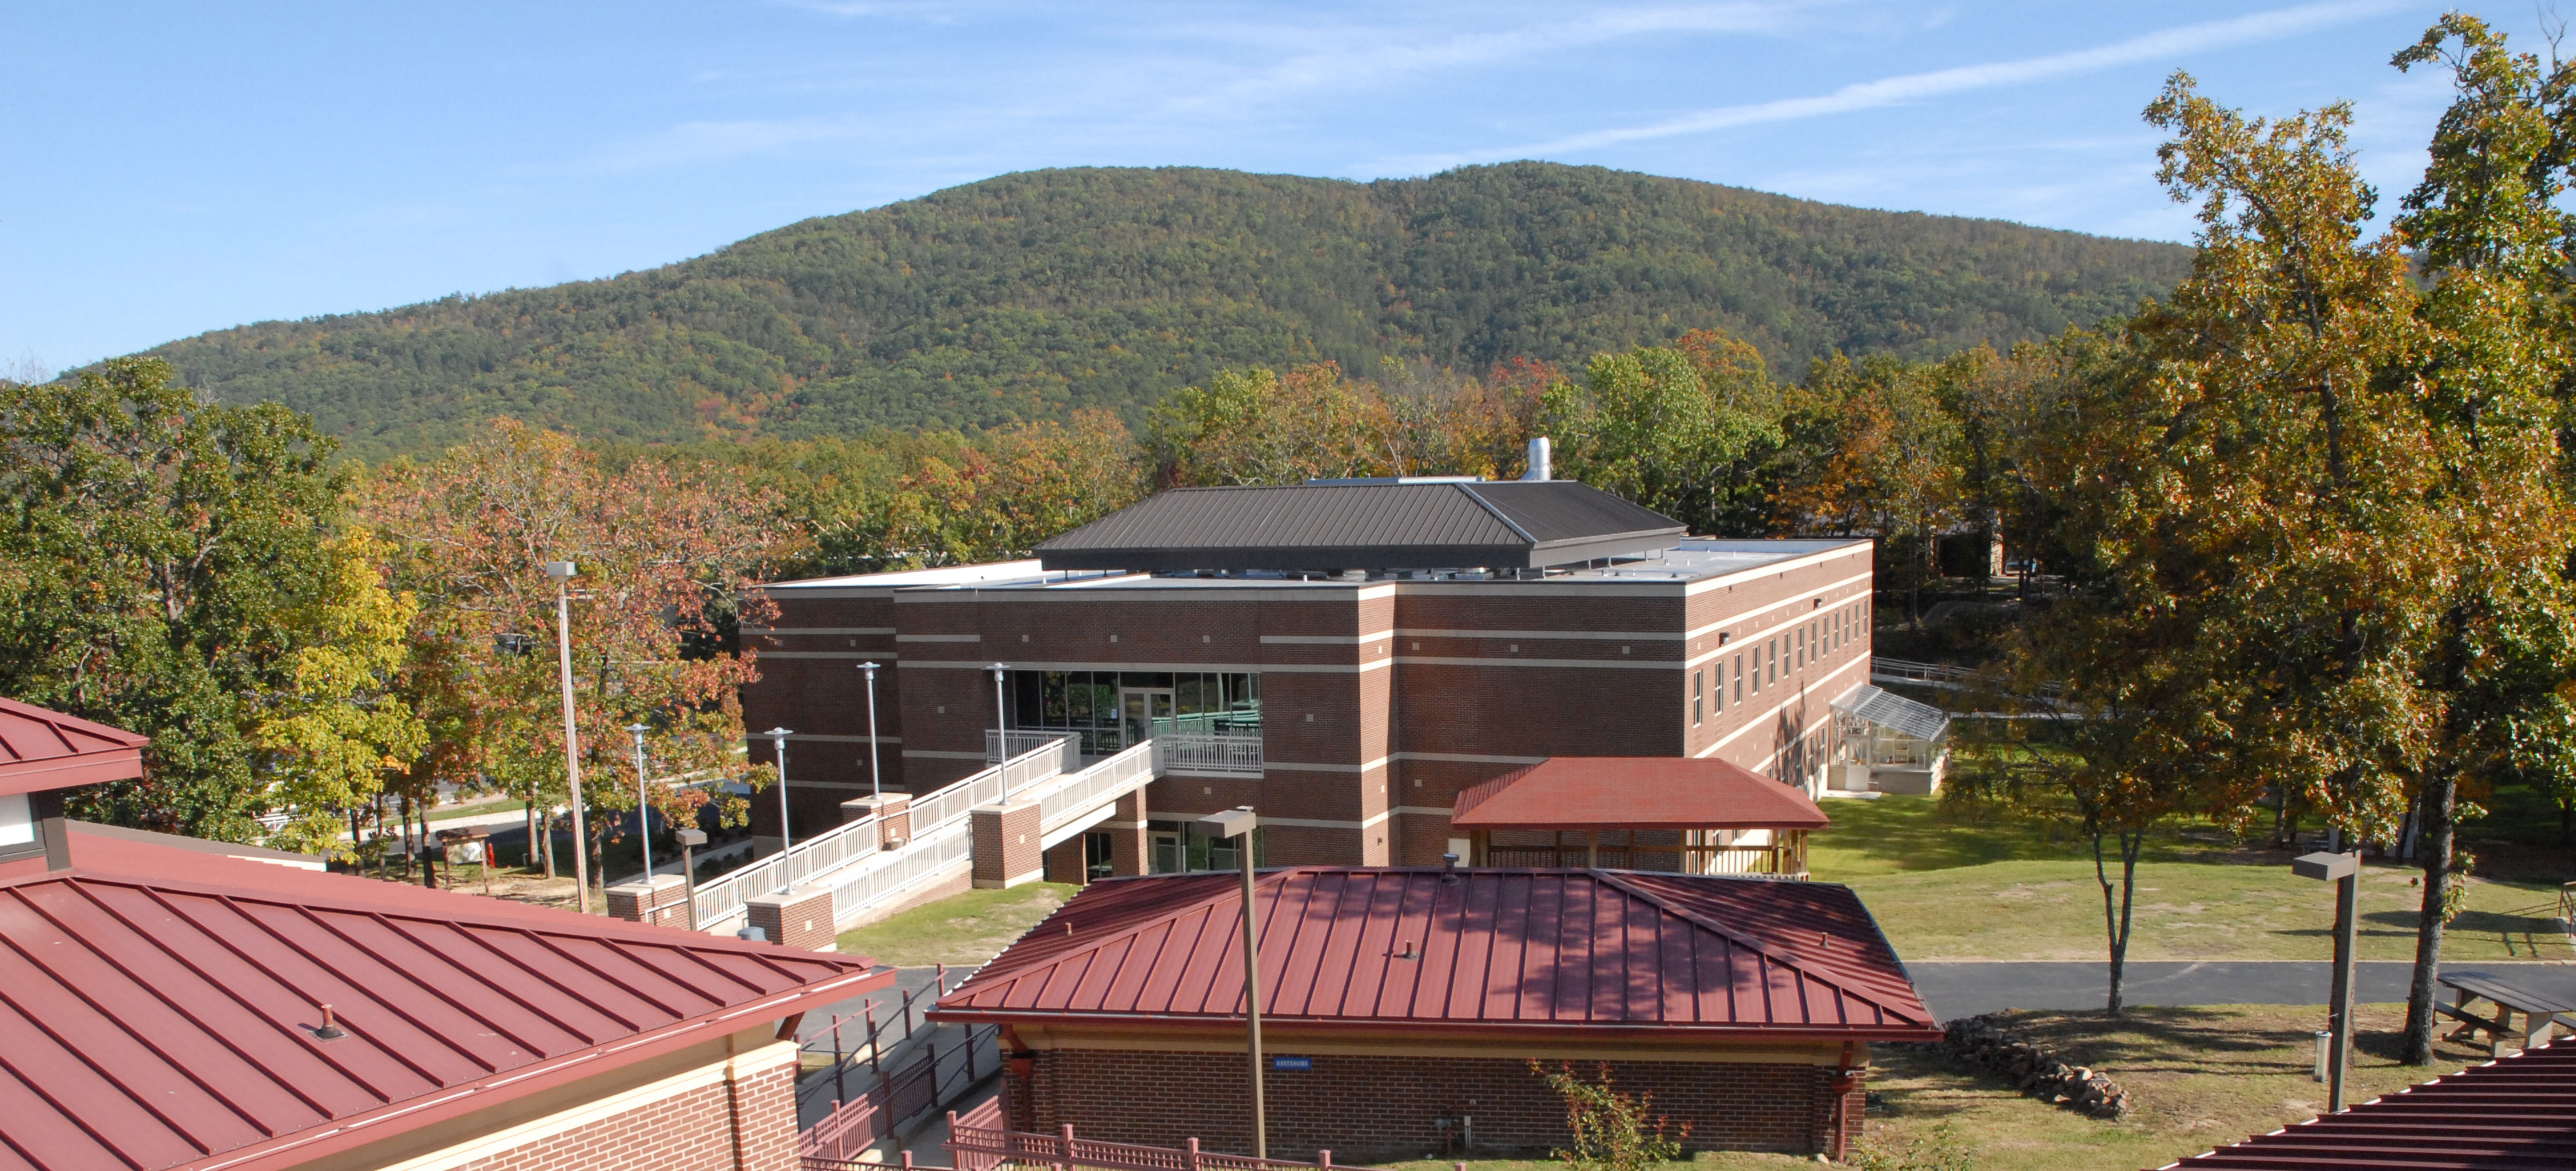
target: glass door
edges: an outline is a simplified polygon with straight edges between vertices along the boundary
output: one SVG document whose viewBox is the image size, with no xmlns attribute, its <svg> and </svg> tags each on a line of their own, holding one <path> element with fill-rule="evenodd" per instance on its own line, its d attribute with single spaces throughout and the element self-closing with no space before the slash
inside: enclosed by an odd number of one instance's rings
<svg viewBox="0 0 2576 1171">
<path fill-rule="evenodd" d="M 1175 713 L 1174 691 L 1169 689 L 1129 689 L 1122 691 L 1122 722 L 1125 732 L 1125 745 L 1130 746 L 1144 742 L 1151 737 L 1154 719 L 1172 719 Z"/>
</svg>

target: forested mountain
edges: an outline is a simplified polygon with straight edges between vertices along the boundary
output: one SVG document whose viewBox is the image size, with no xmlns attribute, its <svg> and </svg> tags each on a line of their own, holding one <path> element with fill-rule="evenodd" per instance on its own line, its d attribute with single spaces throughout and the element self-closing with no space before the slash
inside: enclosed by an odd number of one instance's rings
<svg viewBox="0 0 2576 1171">
<path fill-rule="evenodd" d="M 1054 170 L 1008 175 L 867 211 L 804 221 L 671 266 L 599 280 L 219 331 L 159 347 L 189 385 L 235 403 L 272 398 L 309 413 L 365 458 L 445 446 L 496 414 L 599 437 L 663 442 L 744 432 L 801 437 L 881 426 L 974 428 L 1104 406 L 1130 418 L 1173 389 L 1227 368 L 1334 360 L 1363 375 L 1387 356 L 1476 369 L 1522 357 L 1562 364 L 1710 325 L 1751 340 L 1785 373 L 1830 350 L 1927 356 L 1983 341 L 2003 345 L 2124 311 L 2182 277 L 2190 249 L 1971 219 L 1861 210 L 1697 182 L 1524 161 L 1369 183 L 1188 168 Z"/>
</svg>

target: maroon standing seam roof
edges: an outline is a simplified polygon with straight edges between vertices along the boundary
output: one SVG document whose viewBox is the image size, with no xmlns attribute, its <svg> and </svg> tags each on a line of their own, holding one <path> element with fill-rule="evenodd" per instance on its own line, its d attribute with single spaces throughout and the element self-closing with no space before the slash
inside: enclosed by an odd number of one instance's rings
<svg viewBox="0 0 2576 1171">
<path fill-rule="evenodd" d="M 1718 759 L 1669 757 L 1553 757 L 1485 781 L 1458 794 L 1450 821 L 1454 829 L 1823 829 L 1830 823 L 1824 813 L 1802 790 Z"/>
<path fill-rule="evenodd" d="M 30 793 L 142 776 L 142 751 L 149 743 L 148 737 L 0 697 L 0 795 Z"/>
<path fill-rule="evenodd" d="M 2166 1166 L 2197 1171 L 2305 1171 L 2309 1169 L 2401 1168 L 2425 1171 L 2530 1171 L 2576 1167 L 2576 1043 L 2560 1041 L 2455 1073 L 2346 1109 Z"/>
<path fill-rule="evenodd" d="M 0 1171 L 262 1167 L 299 1161 L 351 1142 L 368 1140 L 530 1087 L 776 1019 L 891 978 L 865 961 L 521 908 L 484 914 L 474 896 L 448 895 L 435 913 L 402 903 L 346 898 L 356 879 L 84 838 L 126 861 L 164 853 L 185 874 L 243 874 L 242 886 L 71 870 L 0 886 Z M 329 1041 L 313 1036 L 327 1002 L 347 1036 Z"/>
<path fill-rule="evenodd" d="M 1265 872 L 1258 878 L 1264 1020 L 1325 1026 L 1526 1030 L 1632 1027 L 1851 1040 L 1936 1040 L 1933 1018 L 1857 896 L 1836 884 L 1576 869 L 1460 869 L 1453 884 L 1437 868 L 1300 867 Z M 1092 884 L 937 1004 L 934 1019 L 1074 1023 L 1084 1020 L 1181 1024 L 1241 1019 L 1240 875 L 1196 874 L 1105 880 Z"/>
</svg>

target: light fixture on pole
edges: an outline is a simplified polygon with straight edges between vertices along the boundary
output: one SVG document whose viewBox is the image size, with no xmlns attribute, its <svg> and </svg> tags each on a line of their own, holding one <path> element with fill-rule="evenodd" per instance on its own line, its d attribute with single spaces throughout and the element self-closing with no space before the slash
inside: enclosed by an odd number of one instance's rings
<svg viewBox="0 0 2576 1171">
<path fill-rule="evenodd" d="M 1007 727 L 1004 703 L 1004 681 L 1009 668 L 1007 664 L 995 661 L 985 668 L 993 677 L 995 700 L 996 738 L 1000 760 L 1007 761 L 1011 756 L 1006 731 Z"/>
<path fill-rule="evenodd" d="M 869 755 L 871 775 L 871 797 L 881 797 L 882 793 L 879 768 L 878 731 L 876 714 L 875 685 L 879 664 L 869 660 L 858 665 L 864 673 L 867 695 Z"/>
<path fill-rule="evenodd" d="M 683 852 L 683 874 L 688 905 L 687 922 L 690 931 L 699 930 L 695 900 L 693 849 L 697 846 L 705 844 L 708 835 L 703 831 L 695 828 L 681 829 L 676 835 Z"/>
<path fill-rule="evenodd" d="M 2335 955 L 2329 1005 L 2329 1031 L 2332 1035 L 2327 1056 L 2329 1092 L 2328 1114 L 2342 1112 L 2352 1045 L 2352 1008 L 2356 918 L 2356 904 L 2359 861 L 2357 854 L 2320 852 L 2301 856 L 2291 863 L 2297 876 L 2336 883 Z"/>
<path fill-rule="evenodd" d="M 789 893 L 793 888 L 792 829 L 789 820 L 789 806 L 787 794 L 786 743 L 792 732 L 784 727 L 774 727 L 764 734 L 772 739 L 776 766 L 781 816 L 781 856 L 787 860 L 782 867 L 782 884 L 777 893 Z"/>
<path fill-rule="evenodd" d="M 1254 875 L 1254 831 L 1258 825 L 1256 815 L 1249 805 L 1199 818 L 1197 824 L 1201 831 L 1216 839 L 1237 838 L 1243 886 L 1244 996 L 1246 1014 L 1255 1158 L 1267 1159 L 1263 1056 L 1260 1030 L 1256 899 Z"/>
<path fill-rule="evenodd" d="M 568 582 L 578 571 L 571 561 L 552 561 L 545 564 L 545 572 L 558 586 L 558 635 L 561 699 L 569 801 L 573 820 L 574 856 L 578 911 L 586 914 L 588 910 L 588 879 L 586 843 L 586 828 L 579 762 L 580 753 L 569 650 Z"/>
<path fill-rule="evenodd" d="M 632 734 L 638 785 L 639 840 L 641 844 L 643 873 L 646 883 L 650 885 L 654 871 L 650 850 L 649 802 L 647 788 L 645 736 L 650 727 L 639 722 L 625 728 Z"/>
</svg>

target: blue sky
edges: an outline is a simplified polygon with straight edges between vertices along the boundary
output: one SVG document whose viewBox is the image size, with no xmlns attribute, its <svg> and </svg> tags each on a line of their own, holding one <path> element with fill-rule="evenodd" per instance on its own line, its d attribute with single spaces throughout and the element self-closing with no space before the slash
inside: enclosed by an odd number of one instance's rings
<svg viewBox="0 0 2576 1171">
<path fill-rule="evenodd" d="M 0 148 L 11 161 L 0 208 L 0 372 L 73 365 L 208 329 L 612 274 L 681 259 L 804 217 L 862 209 L 1008 171 L 1063 165 L 1196 165 L 1360 179 L 1424 174 L 1463 164 L 1533 157 L 1682 176 L 1864 206 L 1991 217 L 2099 233 L 2188 240 L 2191 222 L 2153 183 L 2155 135 L 2137 116 L 2171 69 L 2189 69 L 2218 98 L 2263 114 L 2352 99 L 2366 168 L 2391 206 L 2421 171 L 2421 146 L 2448 93 L 2439 76 L 2397 74 L 2385 62 L 2441 12 L 2442 4 L 1720 2 L 1716 3 L 1173 3 L 1096 0 L 1079 4 L 838 0 L 478 4 L 15 4 L 0 19 Z M 2532 7 L 2472 7 L 2537 46 Z"/>
</svg>

